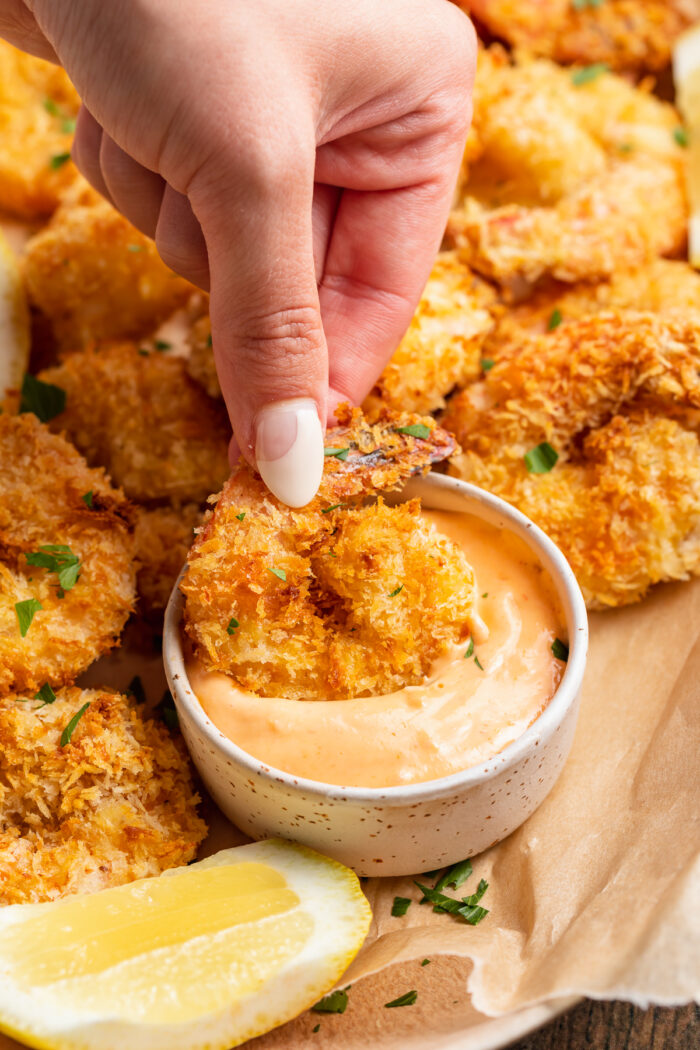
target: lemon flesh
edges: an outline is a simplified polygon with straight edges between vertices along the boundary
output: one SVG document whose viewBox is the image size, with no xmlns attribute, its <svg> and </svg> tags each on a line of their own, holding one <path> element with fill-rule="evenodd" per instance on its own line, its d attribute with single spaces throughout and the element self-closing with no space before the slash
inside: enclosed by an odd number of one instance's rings
<svg viewBox="0 0 700 1050">
<path fill-rule="evenodd" d="M 4 236 L 0 232 L 0 402 L 9 390 L 19 388 L 29 360 L 30 342 L 29 315 L 22 280 L 14 253 Z"/>
<path fill-rule="evenodd" d="M 354 874 L 347 868 L 308 849 L 274 840 L 223 851 L 200 863 L 119 887 L 46 904 L 16 905 L 0 910 L 0 1030 L 32 1046 L 95 1050 L 186 1050 L 232 1047 L 297 1015 L 332 987 L 362 945 L 372 915 Z"/>
<path fill-rule="evenodd" d="M 700 268 L 700 24 L 691 27 L 676 40 L 673 52 L 673 67 L 677 104 L 685 123 L 689 138 L 688 147 L 687 185 L 691 214 L 689 228 L 689 259 L 693 267 Z"/>
</svg>

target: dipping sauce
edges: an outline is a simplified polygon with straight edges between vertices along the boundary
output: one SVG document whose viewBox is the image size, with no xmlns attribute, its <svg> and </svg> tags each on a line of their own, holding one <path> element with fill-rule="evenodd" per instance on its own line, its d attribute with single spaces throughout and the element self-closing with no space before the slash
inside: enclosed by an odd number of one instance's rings
<svg viewBox="0 0 700 1050">
<path fill-rule="evenodd" d="M 398 786 L 441 778 L 484 762 L 518 738 L 543 710 L 555 692 L 565 667 L 550 651 L 555 638 L 566 640 L 564 621 L 552 583 L 532 551 L 515 536 L 468 514 L 423 510 L 423 516 L 464 549 L 477 577 L 478 611 L 488 629 L 488 638 L 461 645 L 436 665 L 428 681 L 382 696 L 330 701 L 263 698 L 241 689 L 229 675 L 208 671 L 193 657 L 186 662 L 190 684 L 208 717 L 234 743 L 264 763 L 294 775 L 336 785 L 366 787 Z"/>
</svg>

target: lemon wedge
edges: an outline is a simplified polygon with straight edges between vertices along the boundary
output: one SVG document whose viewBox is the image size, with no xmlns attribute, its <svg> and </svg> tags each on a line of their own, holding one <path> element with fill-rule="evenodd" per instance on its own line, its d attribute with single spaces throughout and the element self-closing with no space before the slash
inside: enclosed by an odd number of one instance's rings
<svg viewBox="0 0 700 1050">
<path fill-rule="evenodd" d="M 29 314 L 22 281 L 15 255 L 4 235 L 0 233 L 0 401 L 5 397 L 8 390 L 19 388 L 28 365 L 30 344 Z"/>
<path fill-rule="evenodd" d="M 680 129 L 677 133 L 681 142 L 687 141 L 689 151 L 687 173 L 688 193 L 691 212 L 689 230 L 689 256 L 692 267 L 700 268 L 700 24 L 696 24 L 679 36 L 675 43 L 673 51 L 673 70 L 676 89 L 676 102 L 685 123 L 685 129 Z"/>
<path fill-rule="evenodd" d="M 317 1001 L 335 983 L 361 947 L 372 916 L 356 875 L 344 866 L 303 847 L 274 839 L 222 851 L 195 864 L 116 888 L 48 903 L 9 906 L 0 910 L 0 1030 L 33 1047 L 82 1050 L 225 1050 L 287 1021 Z"/>
</svg>

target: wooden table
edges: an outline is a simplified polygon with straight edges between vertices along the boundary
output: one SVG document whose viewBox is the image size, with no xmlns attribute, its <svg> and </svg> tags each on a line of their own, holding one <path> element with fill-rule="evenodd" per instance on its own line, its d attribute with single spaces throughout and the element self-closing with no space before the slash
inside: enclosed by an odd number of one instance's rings
<svg viewBox="0 0 700 1050">
<path fill-rule="evenodd" d="M 624 1002 L 600 1002 L 587 1000 L 537 1032 L 513 1045 L 512 1050 L 698 1050 L 700 1046 L 700 1007 L 690 1005 L 673 1009 L 655 1008 L 644 1011 Z"/>
</svg>

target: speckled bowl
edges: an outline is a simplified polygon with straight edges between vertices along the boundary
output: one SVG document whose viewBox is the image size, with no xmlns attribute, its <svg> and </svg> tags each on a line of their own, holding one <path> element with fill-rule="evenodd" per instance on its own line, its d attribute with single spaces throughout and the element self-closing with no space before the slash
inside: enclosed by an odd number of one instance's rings
<svg viewBox="0 0 700 1050">
<path fill-rule="evenodd" d="M 386 876 L 409 874 L 445 866 L 492 846 L 516 829 L 542 802 L 558 778 L 572 744 L 586 659 L 588 631 L 585 605 L 575 577 L 560 551 L 537 526 L 502 500 L 474 486 L 446 476 L 433 474 L 410 481 L 402 496 L 419 496 L 427 508 L 469 513 L 524 540 L 553 579 L 565 615 L 570 647 L 568 664 L 554 697 L 533 724 L 517 739 L 490 760 L 447 777 L 413 785 L 377 788 L 341 787 L 298 777 L 266 765 L 225 737 L 204 712 L 190 686 L 185 668 L 181 632 L 183 597 L 175 586 L 166 613 L 163 651 L 166 672 L 188 748 L 207 789 L 225 815 L 253 839 L 279 836 L 300 842 L 341 861 L 363 875 Z"/>
</svg>

